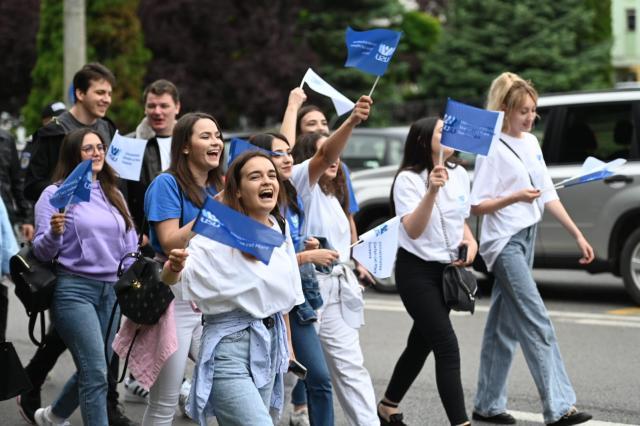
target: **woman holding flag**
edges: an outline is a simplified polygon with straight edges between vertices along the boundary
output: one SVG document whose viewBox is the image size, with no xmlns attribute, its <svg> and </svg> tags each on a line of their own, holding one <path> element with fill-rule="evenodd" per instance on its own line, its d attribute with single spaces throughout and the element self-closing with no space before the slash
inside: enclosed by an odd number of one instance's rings
<svg viewBox="0 0 640 426">
<path fill-rule="evenodd" d="M 215 416 L 221 426 L 234 425 L 272 426 L 269 407 L 281 411 L 284 401 L 283 375 L 287 370 L 290 355 L 285 315 L 295 306 L 304 302 L 294 247 L 285 221 L 280 214 L 280 204 L 284 198 L 277 169 L 267 155 L 259 151 L 250 151 L 242 154 L 233 161 L 226 175 L 223 197 L 223 202 L 228 208 L 252 218 L 257 232 L 276 234 L 281 244 L 273 247 L 269 258 L 261 260 L 232 246 L 212 239 L 216 228 L 231 229 L 234 225 L 212 210 L 217 201 L 210 200 L 203 210 L 194 231 L 203 232 L 191 240 L 188 249 L 173 249 L 163 270 L 163 281 L 168 284 L 180 283 L 186 299 L 195 301 L 204 315 L 204 329 L 200 354 L 196 367 L 187 409 L 190 416 L 204 426 L 208 417 Z M 211 230 L 199 228 L 204 223 L 208 223 Z M 209 211 L 208 204 L 215 204 Z"/>
<path fill-rule="evenodd" d="M 120 260 L 125 254 L 136 250 L 137 236 L 123 196 L 117 188 L 115 173 L 105 161 L 105 143 L 99 133 L 89 128 L 82 128 L 68 133 L 62 143 L 58 162 L 52 177 L 53 185 L 46 187 L 35 206 L 36 233 L 33 243 L 35 255 L 42 261 L 57 260 L 57 282 L 52 302 L 52 310 L 55 327 L 72 354 L 77 371 L 69 380 L 58 397 L 51 406 L 36 410 L 35 419 L 37 425 L 64 425 L 79 404 L 85 425 L 107 426 L 107 375 L 105 355 L 105 339 L 110 347 L 115 331 L 105 338 L 109 317 L 116 299 L 113 289 Z M 84 167 L 83 161 L 91 160 L 91 183 L 81 179 L 77 185 L 90 190 L 90 201 L 69 205 L 60 213 L 61 205 L 53 206 L 51 202 L 59 188 L 65 188 L 64 180 L 78 167 Z"/>
<path fill-rule="evenodd" d="M 305 214 L 304 235 L 323 237 L 339 253 L 339 262 L 335 264 L 329 273 L 317 273 L 323 305 L 318 311 L 317 330 L 333 382 L 334 388 L 349 424 L 354 425 L 371 425 L 377 422 L 374 391 L 369 374 L 363 364 L 363 357 L 359 342 L 358 328 L 363 324 L 363 308 L 362 291 L 357 279 L 347 264 L 351 256 L 350 246 L 353 241 L 349 219 L 349 197 L 344 174 L 339 158 L 354 127 L 368 118 L 372 102 L 369 96 L 361 96 L 349 118 L 328 138 L 318 133 L 311 133 L 300 137 L 293 151 L 296 162 L 291 176 L 291 180 L 302 200 Z"/>
<path fill-rule="evenodd" d="M 544 421 L 549 425 L 572 425 L 588 421 L 592 416 L 575 408 L 576 397 L 564 366 L 555 332 L 532 275 L 536 229 L 545 208 L 553 215 L 574 238 L 581 254 L 580 264 L 589 264 L 594 258 L 593 249 L 571 219 L 559 199 L 544 161 L 538 141 L 530 132 L 536 117 L 537 93 L 531 84 L 513 73 L 503 73 L 494 80 L 489 91 L 487 109 L 504 112 L 504 119 L 499 142 L 494 142 L 488 156 L 477 158 L 471 199 L 471 213 L 484 216 L 481 233 L 480 252 L 488 268 L 495 276 L 491 304 L 483 339 L 478 382 L 473 419 L 511 425 L 517 421 L 507 411 L 507 375 L 519 342 L 542 400 Z"/>
<path fill-rule="evenodd" d="M 470 183 L 467 171 L 453 160 L 454 150 L 440 144 L 443 122 L 435 116 L 418 120 L 412 124 L 406 139 L 403 158 L 391 190 L 391 209 L 401 218 L 395 272 L 397 287 L 405 308 L 414 321 L 405 349 L 397 362 L 384 396 L 377 408 L 381 425 L 403 425 L 403 415 L 398 410 L 399 404 L 422 368 L 430 352 L 434 352 L 437 389 L 451 425 L 469 424 L 465 407 L 460 372 L 460 354 L 457 338 L 449 317 L 450 310 L 444 303 L 442 284 L 444 267 L 449 264 L 468 265 L 472 263 L 477 252 L 477 244 L 468 225 Z"/>
<path fill-rule="evenodd" d="M 190 236 L 193 223 L 206 198 L 214 195 L 222 188 L 222 169 L 219 164 L 223 156 L 223 141 L 220 127 L 214 117 L 205 113 L 196 112 L 186 114 L 177 121 L 173 131 L 171 150 L 171 163 L 168 172 L 161 174 L 153 180 L 145 195 L 145 213 L 150 224 L 149 231 L 150 243 L 160 258 L 166 259 L 165 255 L 173 249 L 185 247 Z M 169 313 L 173 312 L 176 329 L 177 349 L 163 364 L 159 374 L 150 389 L 148 405 L 143 418 L 143 425 L 168 425 L 172 424 L 188 357 L 196 359 L 199 349 L 202 330 L 201 315 L 188 299 L 184 298 L 180 286 L 173 286 L 174 298 L 173 309 L 167 309 Z"/>
<path fill-rule="evenodd" d="M 259 134 L 251 137 L 250 143 L 270 153 L 273 162 L 283 182 L 283 187 L 286 192 L 286 203 L 283 214 L 288 223 L 300 271 L 305 302 L 292 310 L 290 317 L 292 344 L 297 358 L 307 369 L 307 375 L 304 381 L 299 380 L 292 395 L 294 410 L 290 421 L 291 425 L 296 426 L 302 416 L 308 415 L 310 424 L 314 426 L 330 426 L 334 424 L 334 415 L 331 380 L 318 335 L 314 325 L 317 320 L 316 310 L 322 306 L 314 265 L 321 267 L 330 268 L 338 258 L 338 253 L 334 250 L 319 248 L 319 241 L 313 237 L 306 238 L 303 232 L 305 216 L 302 201 L 290 180 L 293 163 L 290 145 L 285 136 L 278 134 Z M 299 409 L 300 405 L 306 409 Z"/>
</svg>

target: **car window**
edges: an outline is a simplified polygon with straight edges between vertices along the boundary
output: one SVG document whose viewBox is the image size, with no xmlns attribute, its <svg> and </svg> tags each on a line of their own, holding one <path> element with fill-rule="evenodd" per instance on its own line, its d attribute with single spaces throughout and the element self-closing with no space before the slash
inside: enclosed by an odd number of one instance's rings
<svg viewBox="0 0 640 426">
<path fill-rule="evenodd" d="M 558 162 L 562 164 L 581 163 L 590 155 L 602 160 L 609 160 L 615 158 L 629 158 L 634 130 L 630 103 L 616 103 L 612 104 L 568 106 L 562 134 L 562 144 Z"/>
<path fill-rule="evenodd" d="M 538 116 L 535 121 L 534 126 L 531 133 L 535 135 L 539 142 L 540 146 L 542 146 L 544 141 L 544 135 L 546 127 L 547 120 L 549 113 L 549 108 L 537 108 L 537 114 Z"/>
<path fill-rule="evenodd" d="M 385 163 L 385 154 L 386 140 L 383 136 L 353 134 L 350 138 L 348 143 L 341 157 L 344 162 L 348 165 L 350 169 L 355 170 L 382 167 Z"/>
<path fill-rule="evenodd" d="M 396 139 L 389 139 L 389 143 L 388 148 L 389 149 L 388 156 L 388 161 L 389 165 L 399 165 L 402 160 L 404 148 L 404 140 Z"/>
</svg>

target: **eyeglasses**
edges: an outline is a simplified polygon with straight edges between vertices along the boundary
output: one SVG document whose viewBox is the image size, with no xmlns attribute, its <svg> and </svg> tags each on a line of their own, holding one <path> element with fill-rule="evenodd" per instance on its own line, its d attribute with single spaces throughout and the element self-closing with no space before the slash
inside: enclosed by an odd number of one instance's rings
<svg viewBox="0 0 640 426">
<path fill-rule="evenodd" d="M 87 145 L 80 148 L 82 152 L 89 155 L 93 155 L 94 154 L 96 149 L 98 150 L 96 151 L 103 153 L 105 150 L 105 145 L 103 144 L 99 144 L 95 145 Z"/>
</svg>

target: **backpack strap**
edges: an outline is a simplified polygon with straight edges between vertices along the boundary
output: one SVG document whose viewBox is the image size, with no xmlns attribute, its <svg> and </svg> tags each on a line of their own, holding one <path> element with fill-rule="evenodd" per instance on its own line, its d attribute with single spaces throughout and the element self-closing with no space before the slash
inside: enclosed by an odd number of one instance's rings
<svg viewBox="0 0 640 426">
<path fill-rule="evenodd" d="M 29 319 L 28 330 L 30 339 L 36 346 L 40 347 L 43 345 L 45 336 L 45 319 L 44 310 L 39 312 L 35 312 L 29 315 Z M 40 343 L 36 340 L 34 332 L 35 330 L 35 326 L 38 316 L 40 317 L 41 337 Z"/>
</svg>

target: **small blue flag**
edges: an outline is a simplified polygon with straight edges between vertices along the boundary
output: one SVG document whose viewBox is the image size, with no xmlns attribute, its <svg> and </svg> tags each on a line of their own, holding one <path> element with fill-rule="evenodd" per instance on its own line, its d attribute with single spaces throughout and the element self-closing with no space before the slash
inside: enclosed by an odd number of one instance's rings
<svg viewBox="0 0 640 426">
<path fill-rule="evenodd" d="M 227 167 L 232 163 L 234 159 L 244 152 L 252 150 L 256 151 L 260 151 L 270 156 L 279 156 L 284 154 L 264 149 L 252 144 L 248 141 L 240 138 L 232 138 L 230 145 L 227 163 Z"/>
<path fill-rule="evenodd" d="M 240 250 L 255 257 L 265 264 L 269 263 L 273 249 L 281 246 L 285 240 L 284 235 L 225 205 L 208 196 L 192 228 L 194 232 L 221 243 Z"/>
<path fill-rule="evenodd" d="M 364 72 L 378 76 L 382 76 L 385 72 L 391 59 L 397 48 L 402 33 L 386 29 L 377 29 L 365 31 L 356 31 L 348 27 L 346 33 L 346 44 L 348 55 L 345 66 L 357 68 Z"/>
<path fill-rule="evenodd" d="M 459 151 L 486 156 L 488 153 L 492 142 L 498 139 L 501 131 L 503 113 L 486 110 L 466 105 L 448 98 L 443 122 L 444 122 L 442 133 L 441 144 Z"/>
<path fill-rule="evenodd" d="M 90 197 L 92 180 L 92 160 L 88 159 L 79 163 L 50 199 L 50 204 L 56 208 L 63 209 L 68 205 L 78 203 L 82 201 L 90 201 Z"/>
</svg>

